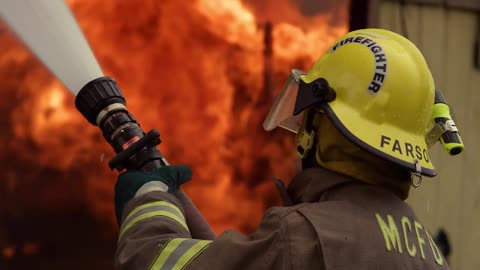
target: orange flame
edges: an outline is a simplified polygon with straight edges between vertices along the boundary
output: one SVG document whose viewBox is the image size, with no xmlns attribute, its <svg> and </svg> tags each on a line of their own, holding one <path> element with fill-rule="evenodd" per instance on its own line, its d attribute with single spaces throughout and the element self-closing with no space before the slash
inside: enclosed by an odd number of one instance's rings
<svg viewBox="0 0 480 270">
<path fill-rule="evenodd" d="M 15 247 L 11 246 L 7 247 L 6 247 L 2 249 L 2 255 L 4 258 L 8 259 L 12 258 L 15 254 Z"/>
<path fill-rule="evenodd" d="M 270 19 L 273 23 L 275 85 L 281 85 L 291 68 L 307 69 L 339 36 L 347 32 L 347 5 L 342 3 L 336 16 L 326 13 L 304 16 L 291 1 L 252 1 L 226 0 L 166 1 L 145 0 L 141 5 L 134 1 L 107 1 L 97 2 L 68 0 L 105 73 L 118 82 L 127 98 L 127 106 L 146 130 L 157 127 L 162 133 L 163 144 L 159 147 L 172 164 L 181 163 L 191 166 L 194 172 L 194 179 L 184 188 L 218 233 L 231 227 L 250 232 L 259 221 L 265 208 L 279 201 L 270 180 L 275 176 L 288 179 L 294 175 L 295 157 L 292 135 L 279 131 L 269 134 L 262 131 L 261 124 L 271 101 L 266 100 L 262 87 L 263 73 L 263 24 Z M 106 163 L 99 158 L 105 153 L 110 158 L 113 154 L 97 129 L 89 125 L 74 108 L 74 98 L 13 38 L 12 33 L 0 29 L 0 42 L 6 48 L 0 56 L 0 80 L 5 82 L 1 92 L 14 103 L 0 102 L 0 110 L 10 118 L 7 122 L 13 132 L 0 136 L 7 153 L 17 153 L 15 173 L 19 177 L 26 163 L 31 171 L 34 166 L 54 168 L 59 171 L 68 171 L 68 178 L 52 180 L 56 186 L 37 191 L 46 193 L 30 203 L 39 207 L 58 208 L 60 203 L 78 200 L 80 205 L 86 204 L 93 216 L 113 224 L 113 186 L 116 174 L 108 171 Z M 71 188 L 61 189 L 71 185 L 83 187 L 79 193 Z M 33 183 L 42 179 L 29 179 Z"/>
</svg>

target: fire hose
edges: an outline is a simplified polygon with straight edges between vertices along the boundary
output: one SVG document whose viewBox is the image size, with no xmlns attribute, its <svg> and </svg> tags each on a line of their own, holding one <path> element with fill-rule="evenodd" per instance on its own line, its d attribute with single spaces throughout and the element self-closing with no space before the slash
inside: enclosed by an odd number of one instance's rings
<svg viewBox="0 0 480 270">
<path fill-rule="evenodd" d="M 92 124 L 100 128 L 106 140 L 113 148 L 117 155 L 109 163 L 109 168 L 119 170 L 139 170 L 148 171 L 170 165 L 157 148 L 160 143 L 160 133 L 156 130 L 151 130 L 146 133 L 141 129 L 140 125 L 126 107 L 126 100 L 117 84 L 113 79 L 104 76 L 88 44 L 75 19 L 63 1 L 13 0 L 0 0 L 0 15 L 23 42 L 64 84 L 75 96 L 75 105 L 79 112 Z M 204 239 L 213 239 L 215 235 L 212 229 L 187 195 L 180 188 L 176 194 L 185 211 L 187 224 L 193 238 Z"/>
</svg>

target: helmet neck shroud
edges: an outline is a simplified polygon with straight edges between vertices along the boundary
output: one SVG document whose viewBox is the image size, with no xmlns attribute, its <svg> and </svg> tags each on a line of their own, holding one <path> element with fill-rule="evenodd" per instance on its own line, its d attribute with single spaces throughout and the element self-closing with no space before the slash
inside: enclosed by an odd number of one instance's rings
<svg viewBox="0 0 480 270">
<path fill-rule="evenodd" d="M 403 200 L 408 197 L 411 181 L 411 174 L 409 170 L 394 163 L 372 154 L 357 145 L 348 138 L 344 136 L 324 111 L 314 108 L 310 108 L 305 112 L 304 121 L 297 135 L 297 151 L 298 155 L 301 159 L 302 169 L 318 167 L 324 168 L 350 177 L 365 183 L 381 186 L 390 190 Z M 307 140 L 300 140 L 305 136 L 311 138 L 310 143 L 303 143 Z"/>
</svg>

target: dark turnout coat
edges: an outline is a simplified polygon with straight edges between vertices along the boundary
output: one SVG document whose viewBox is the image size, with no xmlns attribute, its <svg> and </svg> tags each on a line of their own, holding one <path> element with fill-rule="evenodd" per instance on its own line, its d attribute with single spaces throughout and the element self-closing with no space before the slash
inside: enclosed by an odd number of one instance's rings
<svg viewBox="0 0 480 270">
<path fill-rule="evenodd" d="M 224 232 L 213 241 L 197 239 L 192 239 L 185 221 L 182 206 L 173 195 L 159 191 L 148 193 L 129 202 L 124 212 L 115 260 L 117 269 L 197 269 L 208 270 L 237 269 L 241 270 L 286 269 L 357 269 L 419 270 L 440 269 L 450 269 L 426 228 L 420 223 L 409 206 L 390 191 L 377 186 L 371 185 L 319 168 L 306 170 L 295 177 L 288 188 L 288 193 L 295 205 L 287 207 L 274 207 L 267 211 L 256 232 L 247 236 L 231 230 Z"/>
</svg>

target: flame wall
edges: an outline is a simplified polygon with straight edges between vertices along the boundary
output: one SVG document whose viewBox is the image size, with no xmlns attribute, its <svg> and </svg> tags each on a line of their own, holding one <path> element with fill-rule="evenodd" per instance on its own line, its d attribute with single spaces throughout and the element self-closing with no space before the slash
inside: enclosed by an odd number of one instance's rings
<svg viewBox="0 0 480 270">
<path fill-rule="evenodd" d="M 265 0 L 226 1 L 214 0 L 180 1 L 174 0 L 114 1 L 88 1 L 73 0 L 68 1 L 105 73 L 116 80 L 127 98 L 127 105 L 145 129 L 158 128 L 163 141 L 159 148 L 171 163 L 190 165 L 195 176 L 184 188 L 218 233 L 232 227 L 248 233 L 256 227 L 265 208 L 279 202 L 271 180 L 274 176 L 289 180 L 295 173 L 295 155 L 292 135 L 282 131 L 267 133 L 262 130 L 261 124 L 271 103 L 272 93 L 264 87 L 265 71 L 271 71 L 276 93 L 292 68 L 307 69 L 337 38 L 348 31 L 347 1 Z M 113 188 L 117 173 L 109 171 L 107 162 L 114 154 L 96 128 L 92 126 L 75 110 L 73 97 L 20 43 L 5 25 L 0 25 L 0 111 L 2 116 L 0 120 L 0 217 L 8 221 L 0 224 L 0 250 L 4 241 L 12 241 L 12 226 L 32 216 L 46 226 L 50 215 L 81 213 L 103 228 L 105 238 L 114 235 Z M 268 20 L 273 23 L 273 57 L 265 53 L 264 25 Z"/>
</svg>

